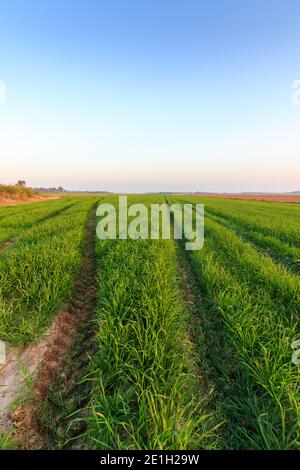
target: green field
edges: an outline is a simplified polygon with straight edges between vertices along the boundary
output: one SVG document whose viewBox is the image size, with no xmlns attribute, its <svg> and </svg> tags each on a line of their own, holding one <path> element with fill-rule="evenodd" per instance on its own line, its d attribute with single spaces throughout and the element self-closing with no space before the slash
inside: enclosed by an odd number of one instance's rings
<svg viewBox="0 0 300 470">
<path fill-rule="evenodd" d="M 128 196 L 129 203 L 197 203 L 205 204 L 205 240 L 203 250 L 186 252 L 183 240 L 99 240 L 94 236 L 93 258 L 95 266 L 96 301 L 91 317 L 81 326 L 79 337 L 67 355 L 61 374 L 71 379 L 56 378 L 50 386 L 45 403 L 37 410 L 41 433 L 48 448 L 131 449 L 300 449 L 299 365 L 292 362 L 292 343 L 300 338 L 300 205 L 186 196 Z M 96 218 L 95 211 L 98 203 L 107 202 L 118 205 L 118 196 L 96 196 L 66 196 L 57 200 L 0 208 L 0 338 L 13 348 L 22 348 L 39 341 L 61 308 L 71 303 L 86 245 L 88 220 Z M 23 445 L 14 441 L 12 428 L 10 445 L 3 436 L 3 446 Z"/>
</svg>

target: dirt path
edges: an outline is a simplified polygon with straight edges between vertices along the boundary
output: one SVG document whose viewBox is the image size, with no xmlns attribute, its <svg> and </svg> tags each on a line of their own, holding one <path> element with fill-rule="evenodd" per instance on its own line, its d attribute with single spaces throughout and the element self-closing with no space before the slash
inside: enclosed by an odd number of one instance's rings
<svg viewBox="0 0 300 470">
<path fill-rule="evenodd" d="M 14 439 L 28 447 L 44 447 L 44 439 L 40 432 L 36 412 L 39 401 L 45 399 L 47 393 L 47 389 L 56 379 L 67 355 L 71 352 L 73 346 L 81 331 L 86 320 L 90 317 L 95 304 L 97 288 L 96 279 L 96 270 L 94 253 L 95 247 L 95 207 L 90 214 L 87 226 L 87 235 L 84 253 L 78 277 L 75 282 L 71 304 L 68 308 L 62 309 L 38 343 L 32 344 L 21 350 L 13 350 L 8 352 L 7 364 L 0 369 L 0 433 L 6 432 L 14 425 Z M 29 386 L 30 398 L 12 413 L 10 409 L 11 405 L 17 397 L 18 391 L 26 381 L 24 375 L 24 369 L 26 377 L 33 376 L 33 381 Z"/>
<path fill-rule="evenodd" d="M 50 200 L 58 199 L 62 196 L 50 196 L 46 197 L 40 196 L 31 198 L 23 199 L 18 199 L 8 198 L 0 195 L 0 206 L 11 206 L 36 202 L 40 202 Z"/>
</svg>

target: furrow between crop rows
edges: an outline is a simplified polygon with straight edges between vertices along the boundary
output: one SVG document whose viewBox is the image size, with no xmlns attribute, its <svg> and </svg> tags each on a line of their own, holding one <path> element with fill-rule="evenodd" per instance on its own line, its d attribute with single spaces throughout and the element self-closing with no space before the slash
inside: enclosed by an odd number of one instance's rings
<svg viewBox="0 0 300 470">
<path fill-rule="evenodd" d="M 95 210 L 93 207 L 88 219 L 86 240 L 84 246 L 84 252 L 77 278 L 73 287 L 73 293 L 69 305 L 62 309 L 56 316 L 53 322 L 39 341 L 19 350 L 12 350 L 7 364 L 0 373 L 1 381 L 3 387 L 1 403 L 2 419 L 2 430 L 8 427 L 11 421 L 14 426 L 13 440 L 21 447 L 44 448 L 50 446 L 51 436 L 45 422 L 46 417 L 50 418 L 53 409 L 48 405 L 51 401 L 50 387 L 56 384 L 63 370 L 67 354 L 70 354 L 85 322 L 91 314 L 94 306 L 96 296 L 94 247 L 95 243 Z M 13 413 L 8 408 L 23 383 L 27 385 L 23 390 L 21 403 L 16 402 Z M 50 431 L 54 432 L 54 426 Z M 74 367 L 71 372 L 75 373 Z M 20 371 L 20 361 L 22 366 Z"/>
</svg>

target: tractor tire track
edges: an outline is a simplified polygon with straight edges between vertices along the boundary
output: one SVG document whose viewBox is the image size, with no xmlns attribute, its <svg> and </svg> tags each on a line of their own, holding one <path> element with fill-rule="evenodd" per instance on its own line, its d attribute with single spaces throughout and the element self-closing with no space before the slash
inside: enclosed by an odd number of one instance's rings
<svg viewBox="0 0 300 470">
<path fill-rule="evenodd" d="M 65 362 L 82 330 L 85 322 L 92 314 L 96 300 L 97 286 L 96 280 L 95 245 L 95 217 L 96 207 L 94 206 L 90 213 L 87 224 L 87 233 L 84 252 L 78 276 L 74 283 L 72 299 L 68 307 L 61 309 L 54 321 L 43 336 L 41 340 L 20 350 L 9 351 L 7 364 L 0 371 L 0 433 L 7 432 L 13 426 L 13 438 L 21 447 L 46 448 L 45 437 L 41 428 L 38 415 L 39 404 L 47 399 L 47 390 L 57 380 Z M 13 412 L 10 411 L 10 406 L 16 398 L 21 386 L 25 384 L 24 369 L 27 377 L 33 377 L 28 399 Z M 19 368 L 22 363 L 23 374 Z"/>
</svg>

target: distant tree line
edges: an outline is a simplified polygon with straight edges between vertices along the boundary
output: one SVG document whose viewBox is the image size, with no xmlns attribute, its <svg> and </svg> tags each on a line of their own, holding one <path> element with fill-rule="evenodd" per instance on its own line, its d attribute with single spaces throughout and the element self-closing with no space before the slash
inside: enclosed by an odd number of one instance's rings
<svg viewBox="0 0 300 470">
<path fill-rule="evenodd" d="M 60 187 L 53 187 L 47 188 L 41 187 L 35 188 L 34 187 L 35 191 L 42 193 L 67 193 L 86 194 L 109 194 L 109 192 L 107 191 L 89 191 L 71 190 L 67 190 L 62 187 L 58 186 Z"/>
<path fill-rule="evenodd" d="M 47 188 L 43 187 L 33 188 L 37 191 L 41 193 L 63 193 L 67 192 L 64 188 L 59 186 L 60 187 L 53 187 Z"/>
</svg>

